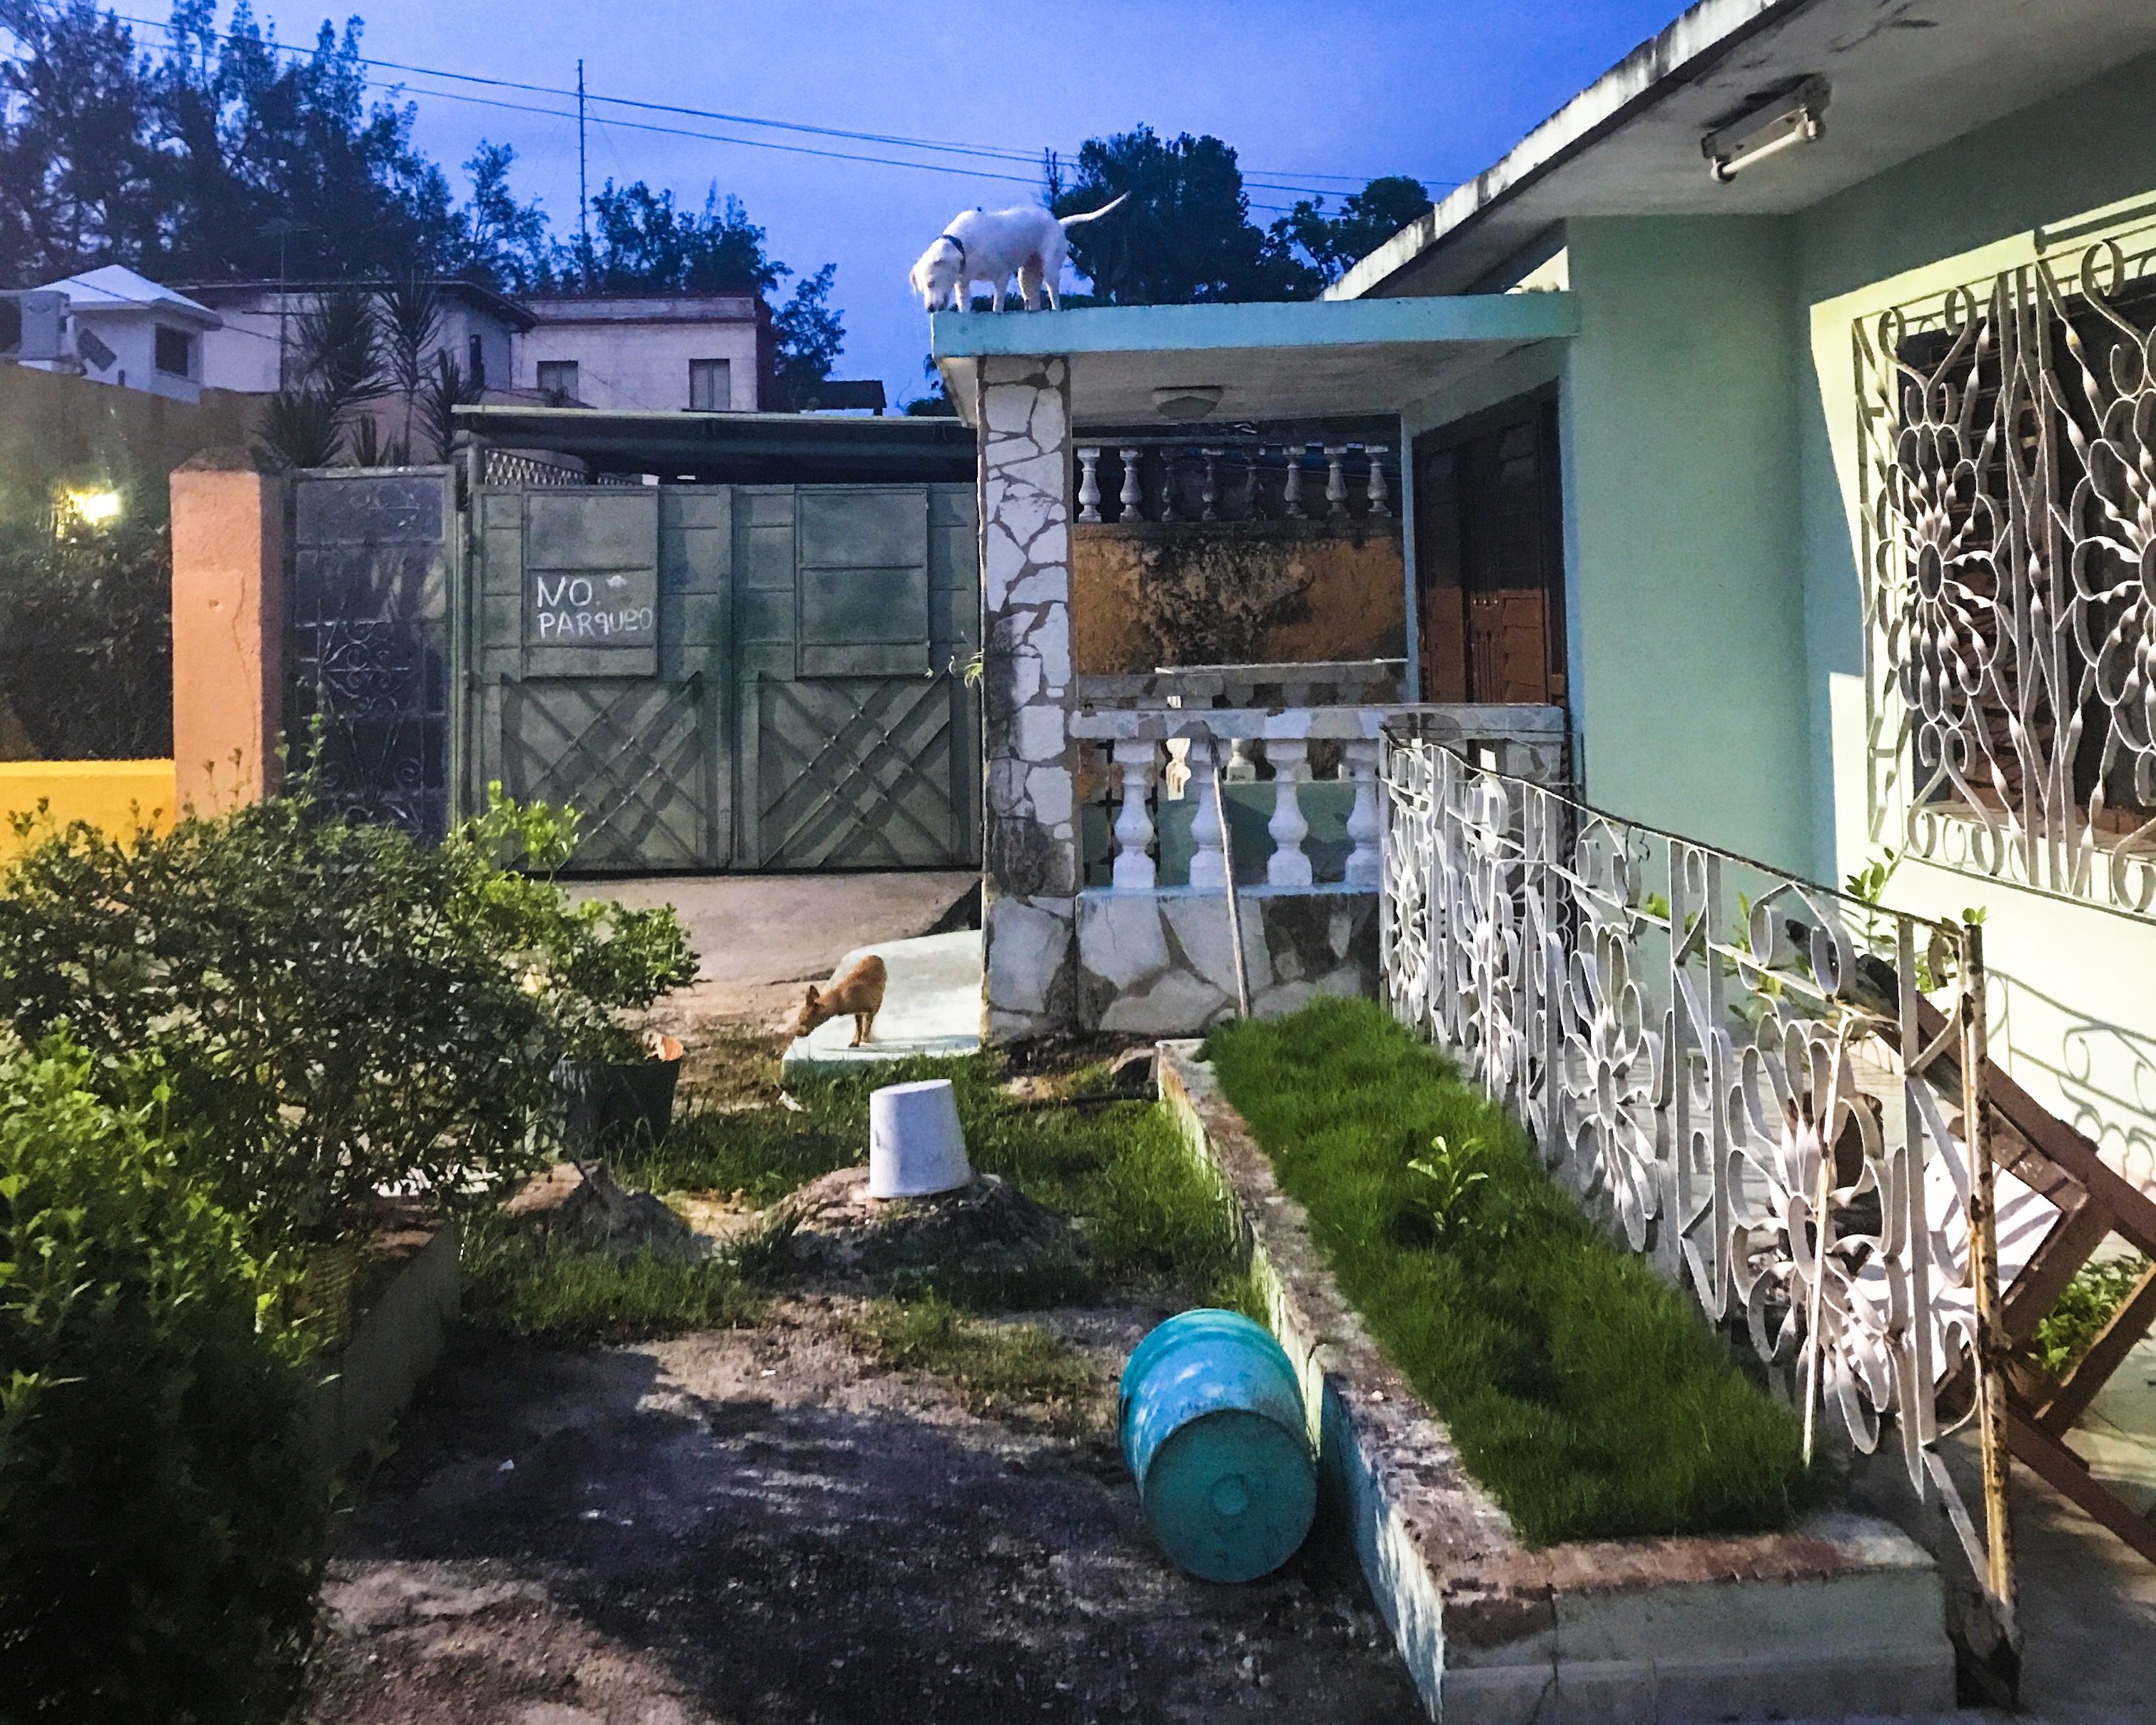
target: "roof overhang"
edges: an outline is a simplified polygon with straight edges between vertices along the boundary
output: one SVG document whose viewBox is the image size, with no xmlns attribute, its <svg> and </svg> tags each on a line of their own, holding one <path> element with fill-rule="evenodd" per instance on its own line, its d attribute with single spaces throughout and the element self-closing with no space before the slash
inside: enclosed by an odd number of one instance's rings
<svg viewBox="0 0 2156 1725">
<path fill-rule="evenodd" d="M 685 478 L 711 484 L 916 483 L 972 480 L 976 470 L 973 432 L 951 418 L 844 418 L 780 413 L 619 413 L 591 409 L 480 405 L 457 408 L 455 422 L 485 444 L 503 448 L 554 451 L 579 458 L 601 473 L 654 474 L 669 481 Z"/>
<path fill-rule="evenodd" d="M 2156 6 L 2102 0 L 1702 0 L 1533 131 L 1516 149 L 1356 265 L 1327 293 L 1329 299 L 1468 292 L 1563 219 L 1597 215 L 1784 214 L 1802 209 L 1963 135 L 2156 50 Z M 1700 147 L 1702 136 L 1811 75 L 1824 75 L 1832 90 L 1823 137 L 1717 183 Z"/>
<path fill-rule="evenodd" d="M 938 312 L 931 318 L 931 351 L 966 422 L 975 422 L 977 358 L 1060 355 L 1070 360 L 1073 424 L 1081 427 L 1152 425 L 1165 431 L 1183 422 L 1163 418 L 1156 403 L 1158 393 L 1178 389 L 1221 392 L 1206 423 L 1321 418 L 1392 412 L 1516 348 L 1577 333 L 1578 313 L 1569 294 L 1551 292 L 1432 298 L 1088 308 L 1041 312 Z"/>
</svg>

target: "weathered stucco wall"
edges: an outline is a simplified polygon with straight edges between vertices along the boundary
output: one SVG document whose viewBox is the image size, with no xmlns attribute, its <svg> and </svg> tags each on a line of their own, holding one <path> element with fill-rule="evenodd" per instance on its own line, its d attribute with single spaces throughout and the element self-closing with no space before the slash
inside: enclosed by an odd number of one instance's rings
<svg viewBox="0 0 2156 1725">
<path fill-rule="evenodd" d="M 1389 527 L 1317 522 L 1109 525 L 1079 525 L 1071 531 L 1071 629 L 1075 669 L 1081 674 L 1147 673 L 1163 662 L 1152 637 L 1139 621 L 1137 604 L 1148 552 L 1203 538 L 1233 540 L 1308 581 L 1304 615 L 1269 630 L 1252 661 L 1294 663 L 1406 656 L 1405 588 L 1401 539 L 1397 521 Z"/>
<path fill-rule="evenodd" d="M 14 365 L 0 365 L 0 490 L 14 494 L 0 501 L 20 506 L 40 504 L 54 483 L 155 488 L 160 510 L 165 477 L 172 469 L 204 449 L 244 444 L 249 439 L 262 398 L 214 389 L 204 390 L 197 404 Z"/>
</svg>

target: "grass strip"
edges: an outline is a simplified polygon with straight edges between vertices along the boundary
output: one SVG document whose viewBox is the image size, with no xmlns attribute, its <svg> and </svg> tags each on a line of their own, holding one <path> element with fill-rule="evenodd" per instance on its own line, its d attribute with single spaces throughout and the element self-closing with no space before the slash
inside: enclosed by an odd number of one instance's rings
<svg viewBox="0 0 2156 1725">
<path fill-rule="evenodd" d="M 942 1378 L 958 1390 L 970 1412 L 987 1417 L 1031 1416 L 1066 1436 L 1101 1426 L 1106 1393 L 1076 1347 L 1040 1324 L 994 1322 L 971 1316 L 933 1293 L 915 1301 L 876 1301 L 867 1310 L 858 1326 L 863 1342 L 877 1362 L 891 1369 L 918 1371 Z"/>
<path fill-rule="evenodd" d="M 1608 1239 L 1546 1171 L 1522 1128 L 1372 1002 L 1320 1000 L 1286 1019 L 1233 1024 L 1208 1038 L 1204 1052 L 1290 1194 L 1301 1204 L 1339 1284 L 1388 1354 L 1448 1425 L 1465 1463 L 1532 1546 L 1585 1538 L 1779 1530 L 1789 1524 L 1810 1496 L 1796 1420 L 1743 1374 L 1691 1298 Z"/>
<path fill-rule="evenodd" d="M 512 1334 L 570 1344 L 629 1342 L 695 1329 L 727 1327 L 754 1319 L 764 1302 L 761 1291 L 737 1264 L 720 1259 L 690 1262 L 665 1258 L 648 1249 L 624 1259 L 584 1247 L 544 1217 L 519 1218 L 497 1214 L 472 1219 L 465 1234 L 463 1262 L 468 1313 L 475 1322 Z"/>
</svg>

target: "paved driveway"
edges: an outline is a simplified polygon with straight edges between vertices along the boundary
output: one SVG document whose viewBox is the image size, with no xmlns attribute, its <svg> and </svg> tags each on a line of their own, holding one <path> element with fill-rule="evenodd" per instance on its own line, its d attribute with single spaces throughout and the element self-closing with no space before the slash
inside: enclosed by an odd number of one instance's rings
<svg viewBox="0 0 2156 1725">
<path fill-rule="evenodd" d="M 962 896 L 978 886 L 973 870 L 860 874 L 654 876 L 578 883 L 572 890 L 578 897 L 607 897 L 637 908 L 671 903 L 686 926 L 701 963 L 696 983 L 668 999 L 664 1016 L 684 1023 L 733 1021 L 773 1029 L 798 1002 L 805 983 L 829 978 L 840 957 L 855 947 L 926 933 Z"/>
</svg>

